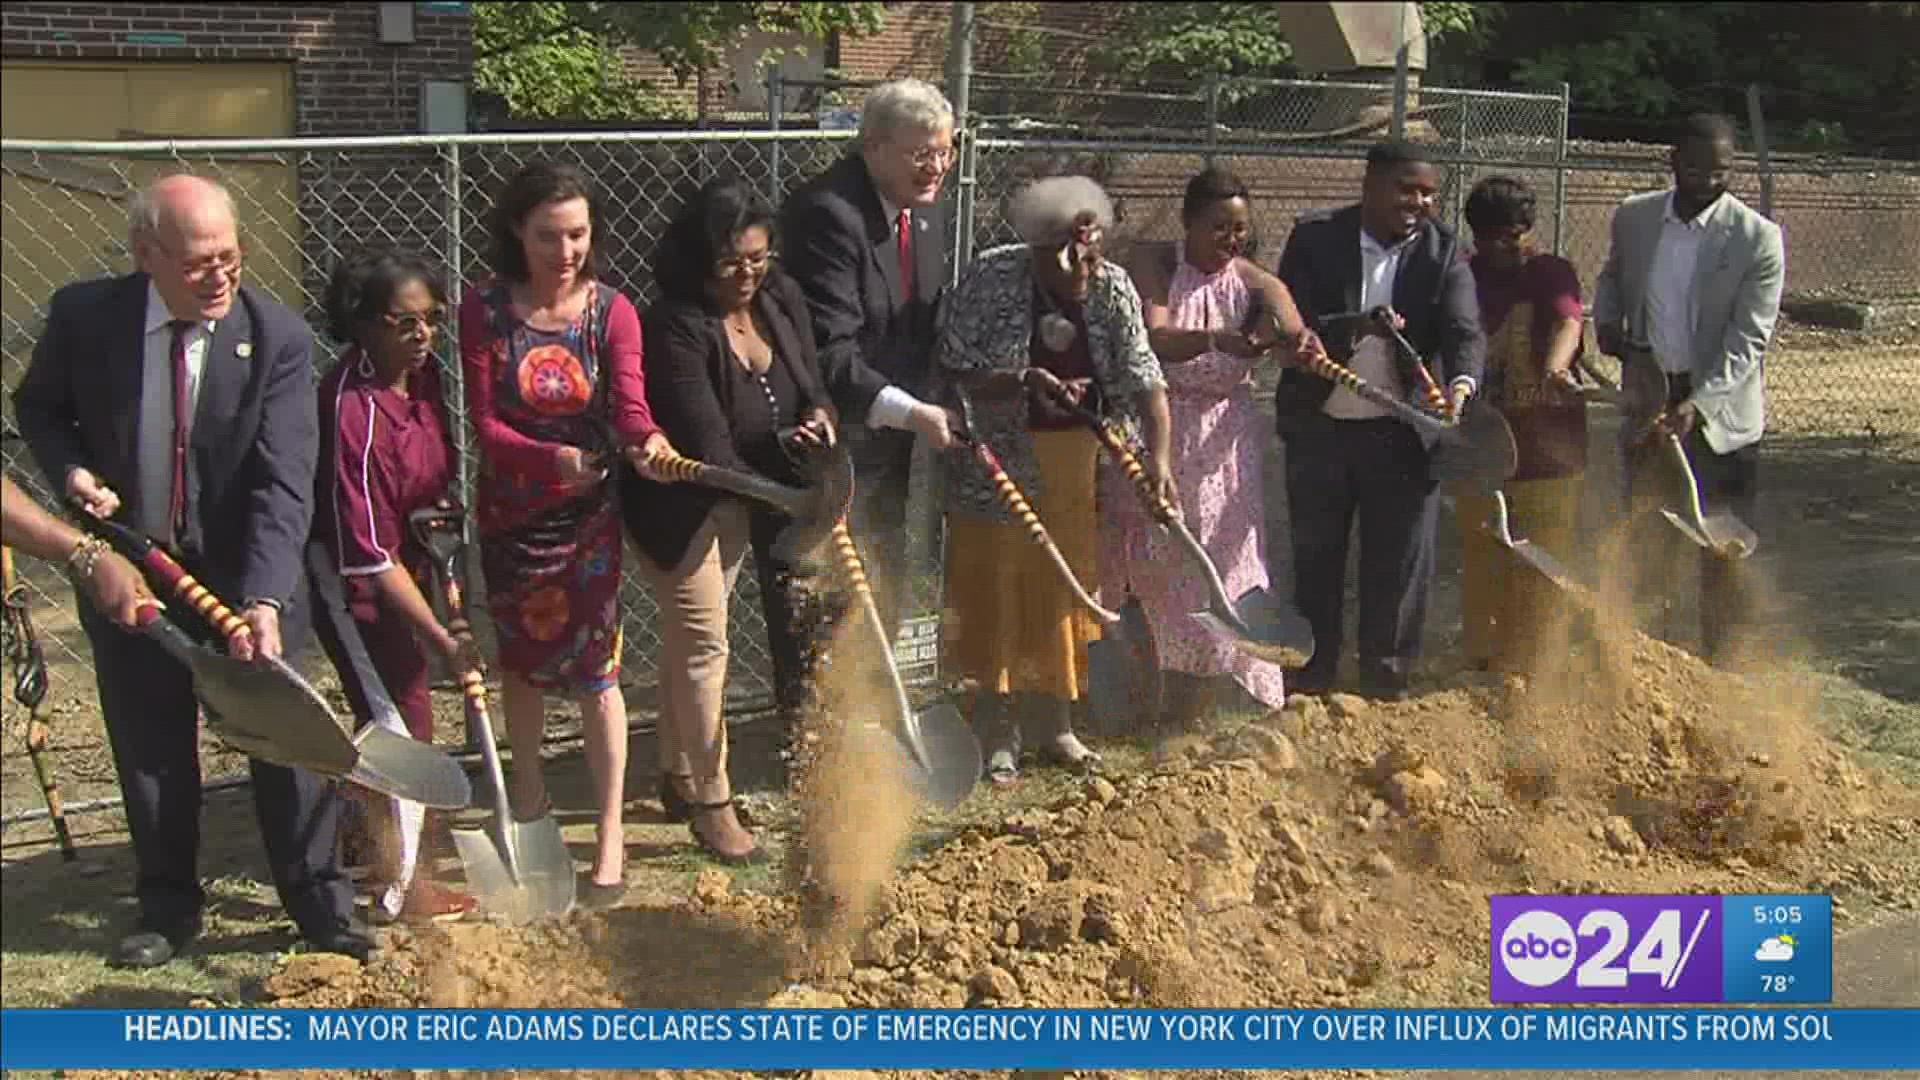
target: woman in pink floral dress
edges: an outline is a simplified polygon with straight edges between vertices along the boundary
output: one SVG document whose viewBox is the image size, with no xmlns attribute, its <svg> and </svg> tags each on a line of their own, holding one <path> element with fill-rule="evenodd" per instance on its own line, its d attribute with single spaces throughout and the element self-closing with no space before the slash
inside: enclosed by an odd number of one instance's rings
<svg viewBox="0 0 1920 1080">
<path fill-rule="evenodd" d="M 1229 172 L 1211 167 L 1189 181 L 1183 205 L 1184 241 L 1145 250 L 1130 271 L 1140 290 L 1151 344 L 1165 371 L 1172 424 L 1172 465 L 1185 522 L 1213 559 L 1231 596 L 1267 586 L 1263 453 L 1268 433 L 1253 396 L 1253 373 L 1259 361 L 1301 340 L 1303 322 L 1283 283 L 1242 256 L 1252 236 L 1247 188 Z M 1153 525 L 1125 480 L 1109 462 L 1101 476 L 1103 599 L 1112 607 L 1131 593 L 1139 598 L 1148 615 L 1165 670 L 1166 724 L 1189 729 L 1208 713 L 1228 676 L 1265 707 L 1277 707 L 1285 700 L 1281 668 L 1246 656 L 1190 617 L 1210 603 L 1205 580 L 1172 538 Z"/>
</svg>

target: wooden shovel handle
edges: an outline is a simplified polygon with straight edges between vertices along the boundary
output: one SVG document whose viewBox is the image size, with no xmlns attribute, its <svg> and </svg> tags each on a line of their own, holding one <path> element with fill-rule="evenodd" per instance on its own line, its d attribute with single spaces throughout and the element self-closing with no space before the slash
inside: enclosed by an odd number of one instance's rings
<svg viewBox="0 0 1920 1080">
<path fill-rule="evenodd" d="M 193 577 L 158 544 L 148 537 L 117 523 L 100 519 L 83 511 L 78 516 L 91 529 L 102 536 L 125 557 L 143 567 L 228 639 L 251 639 L 251 627 L 218 597 Z"/>
<path fill-rule="evenodd" d="M 1085 589 L 1022 492 L 1006 472 L 996 453 L 984 441 L 974 440 L 969 445 L 976 458 L 981 462 L 1003 503 L 1028 531 L 1030 540 L 1045 550 L 1078 600 L 1104 623 L 1111 624 L 1119 622 L 1119 615 L 1101 606 Z"/>
</svg>

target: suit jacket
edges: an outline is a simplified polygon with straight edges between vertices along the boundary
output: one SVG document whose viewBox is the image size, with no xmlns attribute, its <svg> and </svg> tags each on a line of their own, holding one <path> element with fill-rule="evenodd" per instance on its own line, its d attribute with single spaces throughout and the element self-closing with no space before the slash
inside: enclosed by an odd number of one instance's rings
<svg viewBox="0 0 1920 1080">
<path fill-rule="evenodd" d="M 664 298 L 649 309 L 644 320 L 648 402 L 653 416 L 677 451 L 698 461 L 739 471 L 762 472 L 742 459 L 732 418 L 747 408 L 764 416 L 766 401 L 758 390 L 747 390 L 750 400 L 736 401 L 739 383 L 730 369 L 738 367 L 727 342 L 720 313 L 704 305 Z M 636 543 L 658 566 L 676 566 L 722 493 L 693 484 L 656 484 L 622 465 L 623 504 Z M 831 406 L 819 369 L 807 302 L 798 285 L 775 264 L 753 301 L 772 334 L 773 362 L 783 367 L 799 390 L 799 412 Z M 770 477 L 784 483 L 798 483 L 796 471 Z"/>
<path fill-rule="evenodd" d="M 1463 376 L 1482 383 L 1488 344 L 1479 317 L 1477 294 L 1468 260 L 1451 228 L 1430 218 L 1420 226 L 1416 239 L 1402 257 L 1393 290 L 1393 308 L 1407 320 L 1403 335 L 1424 358 L 1438 357 L 1439 369 L 1432 374 L 1443 386 Z M 1361 309 L 1360 207 L 1356 206 L 1312 213 L 1299 218 L 1285 245 L 1276 273 L 1291 293 L 1308 326 L 1321 336 L 1332 358 L 1344 364 L 1353 352 L 1353 341 L 1345 326 L 1330 334 L 1320 324 L 1324 316 Z M 1284 435 L 1328 420 L 1321 411 L 1334 384 L 1307 371 L 1290 368 L 1283 370 L 1276 392 L 1277 426 Z M 1410 362 L 1395 349 L 1404 386 L 1420 385 Z"/>
<path fill-rule="evenodd" d="M 1725 454 L 1759 440 L 1765 428 L 1764 360 L 1777 319 L 1784 281 L 1784 252 L 1781 228 L 1727 193 L 1709 209 L 1694 278 L 1696 325 L 1691 362 L 1692 399 L 1705 424 L 1704 437 L 1715 452 Z M 1613 215 L 1608 258 L 1597 280 L 1593 308 L 1595 326 L 1615 329 L 1629 342 L 1647 342 L 1645 295 L 1670 193 L 1658 191 L 1627 197 Z"/>
<path fill-rule="evenodd" d="M 187 564 L 212 592 L 235 607 L 250 599 L 274 599 L 290 610 L 305 607 L 302 560 L 311 520 L 318 438 L 311 330 L 301 317 L 263 292 L 242 285 L 230 312 L 217 323 L 208 347 L 186 461 L 186 530 L 175 544 Z M 51 299 L 46 325 L 14 397 L 17 420 L 34 458 L 59 492 L 71 467 L 86 467 L 117 492 L 123 503 L 118 519 L 150 535 L 165 535 L 168 506 L 141 506 L 142 469 L 171 470 L 171 461 L 140 461 L 138 428 L 144 372 L 144 328 L 149 279 L 140 273 L 64 286 Z M 282 627 L 291 654 L 295 633 Z"/>
<path fill-rule="evenodd" d="M 944 204 L 913 210 L 914 281 L 911 297 L 904 293 L 894 232 L 863 160 L 857 153 L 841 160 L 793 194 L 783 208 L 781 228 L 786 269 L 805 291 L 825 382 L 846 424 L 863 423 L 874 398 L 890 383 L 921 397 L 927 391 L 938 301 L 949 276 L 950 217 Z"/>
</svg>

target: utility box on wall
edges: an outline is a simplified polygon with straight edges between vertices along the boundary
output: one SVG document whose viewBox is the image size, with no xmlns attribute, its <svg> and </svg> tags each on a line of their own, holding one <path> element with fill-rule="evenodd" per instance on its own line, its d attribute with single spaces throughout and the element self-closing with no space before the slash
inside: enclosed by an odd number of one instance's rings
<svg viewBox="0 0 1920 1080">
<path fill-rule="evenodd" d="M 443 80 L 423 80 L 420 85 L 419 123 L 422 134 L 465 134 L 469 129 L 469 105 L 467 84 L 463 82 Z"/>
</svg>

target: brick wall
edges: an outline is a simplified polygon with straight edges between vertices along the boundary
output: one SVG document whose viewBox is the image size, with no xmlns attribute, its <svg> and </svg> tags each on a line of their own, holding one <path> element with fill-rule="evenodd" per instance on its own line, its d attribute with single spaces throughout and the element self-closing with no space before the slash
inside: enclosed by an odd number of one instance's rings
<svg viewBox="0 0 1920 1080">
<path fill-rule="evenodd" d="M 377 44 L 375 2 L 275 6 L 234 4 L 67 4 L 9 0 L 0 11 L 0 51 L 7 57 L 169 61 L 293 61 L 294 69 L 296 133 L 303 136 L 418 132 L 419 84 L 424 80 L 466 80 L 472 63 L 469 15 L 415 6 L 415 45 L 389 46 Z M 138 35 L 179 34 L 181 44 L 138 43 Z"/>
</svg>

